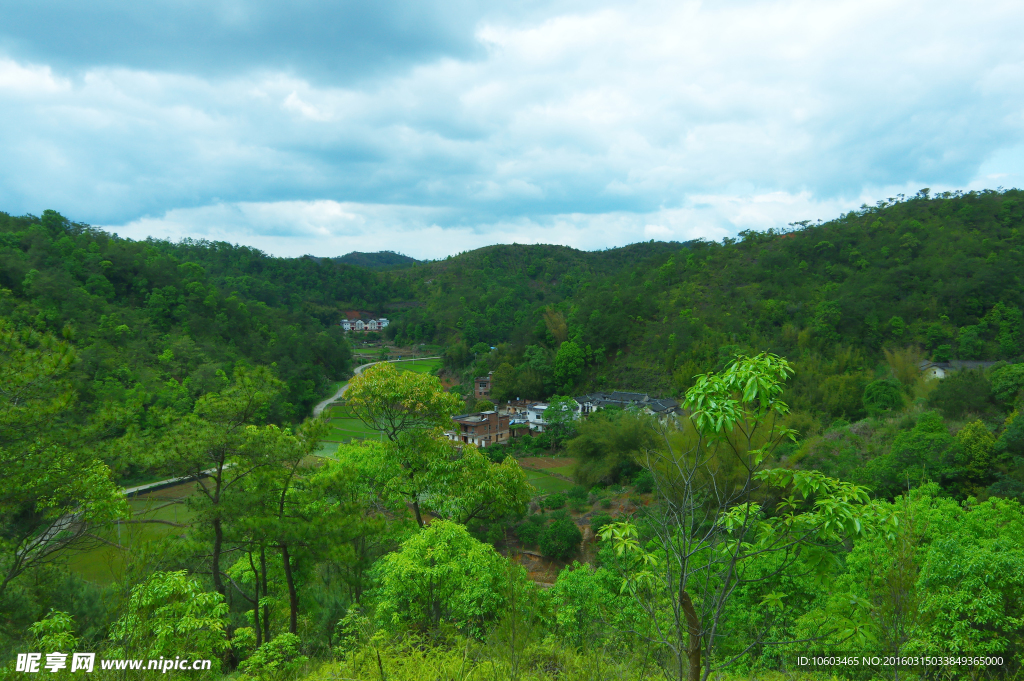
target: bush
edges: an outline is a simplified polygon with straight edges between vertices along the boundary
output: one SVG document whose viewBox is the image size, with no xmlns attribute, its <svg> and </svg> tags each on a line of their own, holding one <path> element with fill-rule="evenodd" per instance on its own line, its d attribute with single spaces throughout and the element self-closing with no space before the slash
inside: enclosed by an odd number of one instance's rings
<svg viewBox="0 0 1024 681">
<path fill-rule="evenodd" d="M 596 535 L 606 526 L 614 522 L 614 519 L 608 514 L 596 514 L 590 518 L 590 524 L 593 532 Z"/>
<path fill-rule="evenodd" d="M 611 499 L 605 498 L 600 501 L 600 505 L 602 509 L 609 509 L 612 507 L 612 503 Z"/>
<path fill-rule="evenodd" d="M 575 499 L 570 502 L 571 509 L 577 513 L 583 513 L 589 508 L 589 504 L 585 500 Z"/>
<path fill-rule="evenodd" d="M 986 415 L 994 410 L 991 398 L 991 386 L 987 377 L 980 370 L 964 370 L 955 372 L 941 380 L 930 396 L 929 405 L 939 409 L 946 418 L 959 419 L 968 414 Z"/>
<path fill-rule="evenodd" d="M 565 506 L 566 498 L 564 494 L 558 493 L 547 495 L 543 501 L 545 508 L 552 509 L 559 509 Z"/>
<path fill-rule="evenodd" d="M 904 397 L 899 383 L 894 379 L 884 379 L 871 382 L 865 387 L 862 400 L 867 413 L 871 416 L 877 416 L 902 410 L 904 403 Z"/>
<path fill-rule="evenodd" d="M 561 560 L 566 560 L 576 552 L 582 540 L 582 534 L 574 522 L 569 517 L 559 517 L 541 533 L 539 543 L 542 553 L 549 557 Z"/>
<path fill-rule="evenodd" d="M 297 635 L 289 633 L 284 633 L 277 636 L 272 640 L 262 645 L 246 660 L 239 665 L 239 669 L 248 677 L 262 679 L 285 678 L 296 674 L 309 659 L 301 654 L 301 642 Z"/>
<path fill-rule="evenodd" d="M 652 474 L 650 471 L 644 470 L 635 477 L 634 482 L 635 491 L 641 494 L 649 493 L 653 491 L 654 487 L 654 479 Z"/>
<path fill-rule="evenodd" d="M 529 516 L 521 523 L 516 527 L 516 533 L 520 541 L 525 545 L 536 545 L 544 525 L 544 517 L 535 514 Z"/>
<path fill-rule="evenodd" d="M 584 501 L 587 497 L 587 492 L 586 488 L 580 485 L 574 485 L 564 494 L 571 500 Z"/>
</svg>

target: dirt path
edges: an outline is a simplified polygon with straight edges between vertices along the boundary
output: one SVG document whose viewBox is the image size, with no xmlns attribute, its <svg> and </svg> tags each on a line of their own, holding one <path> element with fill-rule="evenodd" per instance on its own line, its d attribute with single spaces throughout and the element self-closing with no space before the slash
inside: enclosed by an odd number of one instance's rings
<svg viewBox="0 0 1024 681">
<path fill-rule="evenodd" d="M 522 467 L 540 470 L 575 465 L 576 461 L 574 458 L 566 457 L 555 458 L 531 456 L 518 459 L 518 461 Z"/>
</svg>

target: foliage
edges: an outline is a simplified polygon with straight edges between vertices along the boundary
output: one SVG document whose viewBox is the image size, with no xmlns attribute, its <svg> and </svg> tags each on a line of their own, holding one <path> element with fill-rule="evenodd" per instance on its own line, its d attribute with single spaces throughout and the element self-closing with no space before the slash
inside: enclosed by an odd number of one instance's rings
<svg viewBox="0 0 1024 681">
<path fill-rule="evenodd" d="M 577 552 L 583 537 L 581 532 L 575 522 L 566 514 L 556 517 L 540 534 L 538 542 L 542 553 L 546 556 L 560 560 L 566 560 Z"/>
<path fill-rule="evenodd" d="M 1020 400 L 1024 389 L 1024 363 L 1020 364 L 1010 364 L 994 369 L 990 376 L 993 396 L 998 401 L 1005 404 L 1011 404 Z"/>
<path fill-rule="evenodd" d="M 308 662 L 308 658 L 301 654 L 301 640 L 295 634 L 285 633 L 277 636 L 269 642 L 263 644 L 248 658 L 239 665 L 239 669 L 248 677 L 259 679 L 279 679 L 292 677 Z"/>
<path fill-rule="evenodd" d="M 527 547 L 537 545 L 543 526 L 528 520 L 519 524 L 516 528 L 516 534 L 523 546 Z M 532 517 L 538 517 L 540 516 L 530 516 Z"/>
<path fill-rule="evenodd" d="M 961 418 L 968 414 L 985 415 L 992 411 L 991 397 L 992 391 L 990 383 L 984 373 L 978 370 L 955 371 L 940 382 L 929 398 L 929 405 L 940 410 L 946 418 Z"/>
<path fill-rule="evenodd" d="M 509 577 L 502 557 L 490 546 L 474 539 L 462 525 L 448 521 L 436 520 L 403 543 L 399 550 L 382 558 L 374 568 L 380 583 L 376 595 L 378 618 L 385 626 L 392 629 L 407 626 L 421 631 L 448 624 L 475 636 L 482 635 L 488 622 L 492 621 L 502 609 L 505 599 L 506 583 Z"/>
<path fill-rule="evenodd" d="M 904 405 L 904 396 L 899 384 L 894 380 L 877 380 L 867 385 L 864 390 L 863 403 L 869 416 L 877 416 L 900 411 Z"/>
<path fill-rule="evenodd" d="M 566 502 L 566 495 L 561 493 L 553 493 L 545 497 L 543 501 L 545 508 L 552 509 L 559 509 L 565 506 Z"/>
<path fill-rule="evenodd" d="M 78 646 L 78 639 L 74 634 L 75 624 L 71 614 L 51 609 L 43 619 L 30 626 L 29 630 L 35 640 L 35 644 L 41 651 L 75 651 Z"/>
<path fill-rule="evenodd" d="M 392 363 L 380 363 L 368 368 L 350 382 L 346 394 L 346 403 L 355 415 L 368 426 L 383 433 L 390 441 L 397 441 L 400 434 L 419 429 L 450 426 L 450 417 L 461 411 L 462 404 L 457 396 L 445 391 L 436 377 L 425 374 L 399 371 Z"/>
<path fill-rule="evenodd" d="M 155 572 L 144 582 L 132 588 L 125 610 L 110 629 L 110 639 L 115 647 L 113 657 L 145 657 L 149 658 L 182 656 L 216 658 L 217 654 L 228 646 L 226 635 L 226 620 L 228 606 L 220 594 L 204 591 L 199 582 L 184 571 L 170 572 Z"/>
<path fill-rule="evenodd" d="M 591 415 L 580 423 L 578 436 L 567 442 L 567 452 L 578 461 L 574 476 L 578 483 L 585 486 L 603 483 L 619 482 L 639 471 L 640 467 L 634 460 L 644 448 L 654 446 L 655 436 L 650 421 L 637 414 L 615 409 L 605 409 Z"/>
</svg>

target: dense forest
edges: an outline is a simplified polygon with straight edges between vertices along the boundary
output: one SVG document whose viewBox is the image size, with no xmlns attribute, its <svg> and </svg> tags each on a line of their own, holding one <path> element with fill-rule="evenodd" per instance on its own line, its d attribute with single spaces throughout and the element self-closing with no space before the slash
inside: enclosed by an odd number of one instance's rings
<svg viewBox="0 0 1024 681">
<path fill-rule="evenodd" d="M 282 258 L 219 242 L 128 241 L 46 211 L 41 217 L 0 215 L 0 461 L 9 483 L 0 495 L 0 676 L 15 678 L 30 652 L 95 651 L 100 659 L 211 659 L 212 669 L 195 675 L 249 679 L 684 679 L 842 676 L 848 678 L 1014 678 L 1024 667 L 1024 350 L 1022 266 L 1024 195 L 1018 190 L 931 195 L 926 190 L 822 222 L 713 242 L 647 243 L 592 253 L 556 246 L 495 246 L 421 264 L 370 257 L 372 268 L 324 257 Z M 631 389 L 679 399 L 680 417 L 660 420 L 633 410 L 607 409 L 580 421 L 561 410 L 546 433 L 479 450 L 443 437 L 453 415 L 474 407 L 469 381 L 491 370 L 496 401 L 523 396 L 571 405 L 565 396 L 592 390 Z M 446 347 L 440 377 L 377 366 L 350 380 L 345 406 L 374 436 L 320 452 L 328 427 L 310 408 L 351 375 L 351 350 L 337 322 L 351 310 L 390 317 L 386 336 L 401 346 L 429 343 Z M 520 462 L 554 456 L 576 463 L 561 492 L 533 488 Z M 177 495 L 148 502 L 124 498 L 124 486 L 165 477 L 189 480 Z M 545 582 L 525 567 L 539 561 L 556 574 Z M 946 366 L 946 378 L 927 380 L 925 362 Z M 826 654 L 824 667 L 797 660 Z M 107 580 L 90 577 L 105 559 Z"/>
</svg>

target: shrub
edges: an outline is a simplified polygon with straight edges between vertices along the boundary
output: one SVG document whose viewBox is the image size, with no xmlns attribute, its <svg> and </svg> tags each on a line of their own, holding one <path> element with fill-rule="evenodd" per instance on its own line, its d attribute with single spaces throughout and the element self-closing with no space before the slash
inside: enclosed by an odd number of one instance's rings
<svg viewBox="0 0 1024 681">
<path fill-rule="evenodd" d="M 541 533 L 539 544 L 543 554 L 549 557 L 562 560 L 566 560 L 576 552 L 582 540 L 582 534 L 574 522 L 569 517 L 559 517 Z"/>
<path fill-rule="evenodd" d="M 564 494 L 571 500 L 577 500 L 581 501 L 587 499 L 587 492 L 586 488 L 580 485 L 574 485 Z"/>
<path fill-rule="evenodd" d="M 593 532 L 596 535 L 606 526 L 614 522 L 614 519 L 608 514 L 596 514 L 590 518 L 590 524 Z"/>
<path fill-rule="evenodd" d="M 612 507 L 612 503 L 611 499 L 605 498 L 600 501 L 600 505 L 602 509 L 609 509 Z"/>
<path fill-rule="evenodd" d="M 536 545 L 544 525 L 544 517 L 535 514 L 529 516 L 521 523 L 516 527 L 516 533 L 521 542 L 525 545 Z"/>
<path fill-rule="evenodd" d="M 575 499 L 570 502 L 571 509 L 577 513 L 583 513 L 588 509 L 589 505 L 585 500 Z"/>
<path fill-rule="evenodd" d="M 536 545 L 538 541 L 541 531 L 541 526 L 529 522 L 525 522 L 516 527 L 516 533 L 520 541 L 524 545 Z"/>
<path fill-rule="evenodd" d="M 650 471 L 644 470 L 635 477 L 634 482 L 634 487 L 636 492 L 643 494 L 652 492 L 654 488 L 654 479 L 652 474 Z"/>
<path fill-rule="evenodd" d="M 993 405 L 991 401 L 991 386 L 987 377 L 980 370 L 965 370 L 955 372 L 941 380 L 930 396 L 929 405 L 938 408 L 946 418 L 957 419 L 969 414 L 985 415 L 993 411 Z"/>
<path fill-rule="evenodd" d="M 877 416 L 888 413 L 900 411 L 904 405 L 903 393 L 898 382 L 893 379 L 884 379 L 871 382 L 865 387 L 862 400 L 867 413 L 871 416 Z"/>
<path fill-rule="evenodd" d="M 259 679 L 284 678 L 296 674 L 309 659 L 300 653 L 301 641 L 297 635 L 289 633 L 283 633 L 258 648 L 251 657 L 241 663 L 238 668 L 248 677 L 254 677 Z"/>
<path fill-rule="evenodd" d="M 564 507 L 566 502 L 566 498 L 564 494 L 559 493 L 555 493 L 547 496 L 544 500 L 544 507 L 550 509 L 558 509 Z"/>
</svg>

